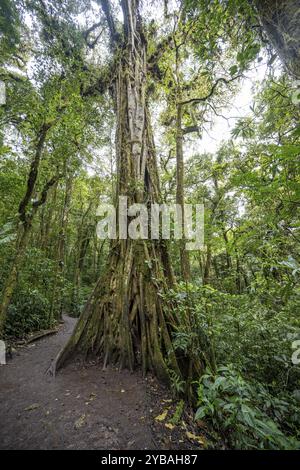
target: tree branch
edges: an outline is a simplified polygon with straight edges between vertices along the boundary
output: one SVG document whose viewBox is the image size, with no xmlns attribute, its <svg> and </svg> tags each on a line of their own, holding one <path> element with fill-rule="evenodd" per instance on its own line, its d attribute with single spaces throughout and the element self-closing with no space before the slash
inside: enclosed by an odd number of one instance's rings
<svg viewBox="0 0 300 470">
<path fill-rule="evenodd" d="M 96 29 L 102 25 L 102 20 L 100 20 L 100 21 L 94 24 L 89 28 L 87 30 L 83 31 L 83 35 L 86 40 L 87 40 L 89 35 Z"/>
<path fill-rule="evenodd" d="M 196 132 L 199 133 L 199 129 L 200 130 L 198 126 L 187 126 L 187 127 L 182 130 L 182 131 L 184 135 L 190 133 Z"/>
<path fill-rule="evenodd" d="M 49 189 L 63 176 L 59 174 L 58 174 L 54 176 L 49 180 L 48 180 L 43 189 L 41 193 L 41 196 L 37 201 L 33 202 L 32 206 L 36 209 L 40 206 L 44 204 L 46 201 Z"/>
<path fill-rule="evenodd" d="M 89 28 L 87 30 L 83 31 L 83 36 L 87 45 L 90 49 L 93 49 L 101 36 L 104 30 L 104 28 L 101 29 L 100 33 L 96 36 L 94 40 L 90 42 L 89 39 L 90 34 L 94 32 L 95 30 L 101 26 L 103 26 L 103 20 L 100 20 L 100 21 L 94 24 Z"/>
<path fill-rule="evenodd" d="M 232 82 L 237 79 L 242 77 L 242 75 L 238 75 L 230 79 L 221 78 L 217 79 L 215 83 L 213 85 L 210 91 L 206 96 L 198 98 L 193 98 L 178 103 L 178 105 L 183 105 L 201 103 L 199 102 L 204 102 L 210 98 L 214 93 L 219 83 L 223 83 L 228 84 Z"/>
<path fill-rule="evenodd" d="M 104 14 L 105 15 L 109 30 L 110 34 L 110 39 L 112 47 L 113 46 L 115 45 L 119 38 L 119 34 L 117 33 L 114 20 L 112 15 L 111 8 L 109 0 L 97 0 L 97 2 L 101 7 Z"/>
<path fill-rule="evenodd" d="M 27 182 L 27 187 L 26 192 L 20 204 L 18 209 L 19 215 L 20 220 L 24 223 L 26 222 L 26 210 L 29 202 L 32 196 L 35 186 L 38 174 L 38 170 L 41 157 L 47 134 L 50 127 L 44 124 L 42 127 L 39 138 L 37 143 L 35 155 L 33 160 L 31 164 L 30 170 Z"/>
</svg>

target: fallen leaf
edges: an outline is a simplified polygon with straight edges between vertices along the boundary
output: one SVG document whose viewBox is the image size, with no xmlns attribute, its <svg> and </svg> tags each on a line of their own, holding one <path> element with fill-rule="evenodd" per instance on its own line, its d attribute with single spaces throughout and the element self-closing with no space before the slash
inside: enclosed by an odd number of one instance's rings
<svg viewBox="0 0 300 470">
<path fill-rule="evenodd" d="M 40 404 L 36 403 L 33 404 L 24 409 L 24 411 L 30 411 L 36 409 L 40 407 Z"/>
<path fill-rule="evenodd" d="M 205 443 L 204 439 L 200 436 L 194 435 L 196 434 L 191 433 L 188 431 L 187 430 L 186 435 L 190 440 L 194 440 L 198 442 L 200 445 L 204 445 Z"/>
<path fill-rule="evenodd" d="M 160 421 L 160 422 L 164 420 L 165 420 L 166 417 L 168 413 L 168 409 L 166 410 L 161 414 L 156 417 L 155 416 L 155 420 Z"/>
<path fill-rule="evenodd" d="M 81 415 L 79 419 L 76 421 L 74 425 L 75 429 L 79 429 L 85 424 L 86 416 L 84 413 L 83 415 Z"/>
<path fill-rule="evenodd" d="M 173 430 L 175 427 L 176 426 L 171 423 L 167 423 L 166 422 L 165 427 L 171 430 Z"/>
</svg>

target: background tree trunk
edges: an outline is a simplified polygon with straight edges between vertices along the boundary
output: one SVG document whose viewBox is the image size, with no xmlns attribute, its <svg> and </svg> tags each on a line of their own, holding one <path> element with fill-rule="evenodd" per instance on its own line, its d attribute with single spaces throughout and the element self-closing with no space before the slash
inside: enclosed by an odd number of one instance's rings
<svg viewBox="0 0 300 470">
<path fill-rule="evenodd" d="M 54 278 L 53 294 L 52 297 L 50 311 L 50 320 L 52 321 L 53 318 L 60 319 L 62 318 L 62 294 L 65 271 L 66 259 L 65 261 L 66 239 L 66 232 L 68 224 L 69 213 L 72 195 L 73 175 L 66 175 L 65 186 L 65 191 L 63 205 L 61 209 L 58 238 L 57 238 L 55 258 L 56 264 Z"/>
<path fill-rule="evenodd" d="M 273 46 L 277 52 L 281 60 L 289 71 L 295 78 L 300 79 L 300 9 L 299 0 L 252 0 L 256 8 L 263 28 Z"/>
<path fill-rule="evenodd" d="M 188 251 L 186 249 L 186 242 L 184 230 L 184 216 L 185 218 L 184 209 L 184 168 L 183 145 L 183 139 L 182 120 L 183 106 L 177 103 L 176 133 L 176 173 L 177 177 L 176 198 L 176 203 L 181 206 L 182 222 L 182 238 L 179 242 L 180 246 L 180 251 L 181 271 L 183 278 L 186 282 L 189 282 L 191 274 L 190 269 L 190 259 Z M 181 99 L 181 95 L 179 98 Z"/>
</svg>

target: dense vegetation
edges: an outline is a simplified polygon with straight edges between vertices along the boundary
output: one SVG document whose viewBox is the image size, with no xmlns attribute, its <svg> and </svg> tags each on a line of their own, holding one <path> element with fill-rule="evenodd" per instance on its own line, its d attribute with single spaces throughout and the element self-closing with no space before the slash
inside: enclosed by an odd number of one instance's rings
<svg viewBox="0 0 300 470">
<path fill-rule="evenodd" d="M 116 362 L 131 368 L 141 364 L 145 372 L 150 369 L 167 382 L 174 392 L 190 400 L 196 408 L 196 418 L 209 422 L 230 448 L 299 448 L 300 366 L 292 359 L 294 342 L 300 339 L 300 238 L 299 227 L 300 183 L 299 80 L 299 58 L 276 49 L 276 44 L 263 27 L 267 17 L 249 1 L 200 0 L 143 2 L 119 2 L 67 0 L 3 0 L 0 7 L 0 80 L 6 84 L 6 103 L 0 106 L 0 283 L 1 290 L 0 333 L 9 343 L 33 331 L 50 328 L 60 321 L 63 314 L 82 315 L 76 334 L 61 355 L 62 362 L 74 354 L 96 350 L 108 362 Z M 97 209 L 100 201 L 115 201 L 115 195 L 127 193 L 133 202 L 145 201 L 205 203 L 205 246 L 203 250 L 188 252 L 183 241 L 171 240 L 163 245 L 118 241 L 114 244 L 96 237 Z M 216 152 L 201 152 L 201 140 L 217 117 L 229 118 L 230 105 L 255 67 L 265 67 L 265 80 L 253 84 L 253 101 L 247 116 L 236 118 L 230 137 L 222 142 Z M 135 121 L 130 128 L 130 98 L 144 112 L 146 122 L 141 145 L 147 154 L 145 177 L 138 178 L 128 163 L 139 150 L 129 144 L 140 129 Z M 125 79 L 137 93 L 125 94 Z M 123 326 L 125 303 L 129 322 Z M 292 9 L 294 19 L 300 13 Z"/>
</svg>

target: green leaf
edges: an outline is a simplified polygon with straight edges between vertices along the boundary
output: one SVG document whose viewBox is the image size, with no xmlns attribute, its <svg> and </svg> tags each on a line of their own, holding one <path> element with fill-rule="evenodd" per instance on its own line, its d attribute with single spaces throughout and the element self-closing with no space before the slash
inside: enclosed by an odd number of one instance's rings
<svg viewBox="0 0 300 470">
<path fill-rule="evenodd" d="M 235 65 L 231 67 L 230 67 L 229 71 L 231 76 L 233 76 L 237 73 L 238 69 L 238 67 L 239 66 Z"/>
</svg>

